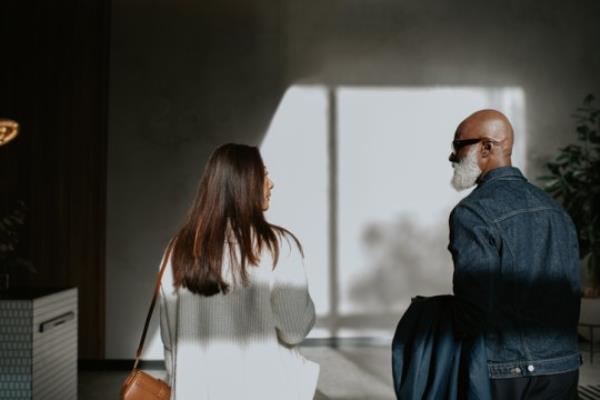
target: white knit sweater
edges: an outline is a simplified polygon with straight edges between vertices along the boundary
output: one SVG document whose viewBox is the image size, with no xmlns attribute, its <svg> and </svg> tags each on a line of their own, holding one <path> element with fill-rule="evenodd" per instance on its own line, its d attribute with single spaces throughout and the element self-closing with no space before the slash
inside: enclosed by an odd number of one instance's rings
<svg viewBox="0 0 600 400">
<path fill-rule="evenodd" d="M 301 342 L 313 326 L 315 319 L 314 305 L 308 291 L 303 259 L 296 246 L 283 239 L 278 263 L 274 271 L 271 255 L 267 249 L 262 252 L 260 265 L 248 268 L 250 284 L 246 287 L 236 286 L 228 293 L 205 297 L 194 294 L 183 288 L 176 291 L 173 286 L 172 266 L 169 261 L 161 283 L 160 302 L 160 319 L 161 337 L 164 345 L 165 365 L 174 400 L 219 400 L 246 399 L 308 400 L 313 398 L 316 388 L 319 366 L 301 356 L 293 346 Z M 225 262 L 223 270 L 225 277 L 231 276 L 229 262 Z"/>
</svg>

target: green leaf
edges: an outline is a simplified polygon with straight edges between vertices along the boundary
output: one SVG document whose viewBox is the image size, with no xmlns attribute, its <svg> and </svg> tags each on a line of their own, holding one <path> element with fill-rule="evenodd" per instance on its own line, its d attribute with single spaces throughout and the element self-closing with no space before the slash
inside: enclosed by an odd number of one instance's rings
<svg viewBox="0 0 600 400">
<path fill-rule="evenodd" d="M 583 150 L 582 146 L 573 144 L 571 144 L 561 149 L 562 152 L 565 152 L 569 154 L 577 155 L 581 155 L 583 151 Z"/>
<path fill-rule="evenodd" d="M 560 181 L 557 177 L 553 176 L 545 176 L 547 177 L 543 177 L 539 178 L 542 183 L 542 186 L 545 191 L 550 193 L 555 191 L 561 188 L 560 185 Z"/>
<path fill-rule="evenodd" d="M 580 133 L 587 133 L 589 131 L 589 127 L 587 125 L 583 124 L 576 126 L 576 131 Z"/>
<path fill-rule="evenodd" d="M 546 164 L 547 167 L 553 175 L 560 175 L 560 167 L 557 163 L 551 162 L 550 162 Z"/>
<path fill-rule="evenodd" d="M 556 161 L 560 163 L 561 162 L 567 161 L 571 159 L 571 154 L 567 152 L 562 152 L 556 159 Z"/>
<path fill-rule="evenodd" d="M 584 105 L 589 106 L 587 107 L 591 106 L 595 99 L 594 95 L 590 93 L 591 94 L 586 95 L 586 96 L 583 101 Z"/>
</svg>

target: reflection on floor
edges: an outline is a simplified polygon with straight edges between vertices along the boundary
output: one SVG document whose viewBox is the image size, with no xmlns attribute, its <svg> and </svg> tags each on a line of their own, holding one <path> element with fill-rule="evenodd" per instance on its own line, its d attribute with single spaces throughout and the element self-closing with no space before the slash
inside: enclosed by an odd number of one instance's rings
<svg viewBox="0 0 600 400">
<path fill-rule="evenodd" d="M 391 372 L 391 357 L 389 347 L 371 347 L 343 347 L 335 349 L 328 347 L 303 347 L 301 351 L 308 358 L 317 362 L 322 366 L 315 400 L 394 400 Z M 128 372 L 118 371 L 98 372 L 80 371 L 79 380 L 79 400 L 105 400 L 109 398 L 117 398 L 120 386 Z M 600 360 L 597 356 L 593 365 L 589 363 L 589 352 L 582 352 L 584 359 L 584 364 L 580 371 L 580 386 L 600 385 Z M 164 371 L 148 371 L 158 377 L 164 376 Z M 599 397 L 583 397 L 587 399 Z"/>
</svg>

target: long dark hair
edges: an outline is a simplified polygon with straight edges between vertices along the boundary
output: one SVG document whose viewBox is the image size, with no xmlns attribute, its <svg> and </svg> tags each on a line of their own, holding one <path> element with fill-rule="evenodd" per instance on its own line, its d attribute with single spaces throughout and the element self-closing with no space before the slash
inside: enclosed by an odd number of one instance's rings
<svg viewBox="0 0 600 400">
<path fill-rule="evenodd" d="M 280 239 L 291 237 L 302 253 L 301 245 L 296 237 L 284 228 L 269 223 L 264 219 L 263 206 L 263 188 L 265 176 L 265 167 L 257 147 L 238 144 L 225 144 L 215 150 L 210 157 L 205 167 L 196 197 L 183 226 L 171 241 L 167 250 L 167 255 L 171 255 L 175 287 L 184 287 L 194 293 L 206 296 L 229 292 L 230 286 L 224 279 L 222 271 L 224 251 L 228 247 L 234 280 L 240 278 L 243 285 L 248 285 L 248 264 L 257 266 L 264 245 L 271 251 L 274 269 L 279 257 Z"/>
</svg>

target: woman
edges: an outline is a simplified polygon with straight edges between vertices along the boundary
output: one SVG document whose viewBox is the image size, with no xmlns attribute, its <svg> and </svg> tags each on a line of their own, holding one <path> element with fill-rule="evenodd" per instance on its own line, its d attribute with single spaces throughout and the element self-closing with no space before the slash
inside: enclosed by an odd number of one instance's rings
<svg viewBox="0 0 600 400">
<path fill-rule="evenodd" d="M 297 239 L 286 229 L 270 224 L 264 219 L 264 212 L 269 206 L 272 184 L 257 148 L 238 144 L 227 144 L 220 147 L 211 155 L 205 168 L 197 195 L 184 225 L 171 241 L 167 249 L 168 264 L 161 283 L 161 333 L 165 354 L 165 364 L 172 389 L 172 399 L 183 400 L 214 399 L 312 399 L 316 388 L 318 365 L 303 358 L 293 346 L 301 342 L 313 326 L 315 318 L 314 306 L 308 291 L 301 246 Z"/>
</svg>

